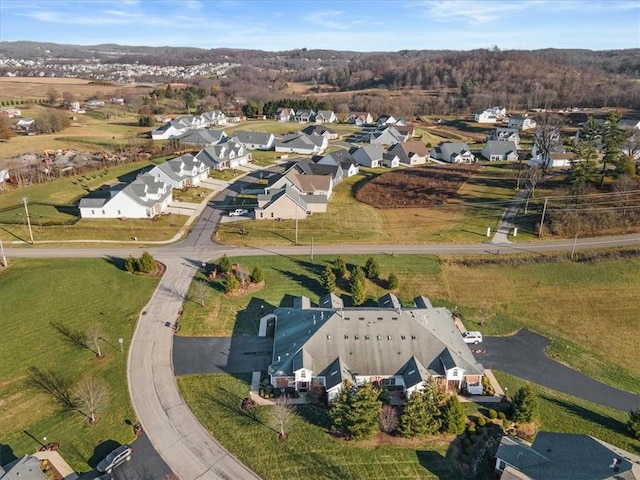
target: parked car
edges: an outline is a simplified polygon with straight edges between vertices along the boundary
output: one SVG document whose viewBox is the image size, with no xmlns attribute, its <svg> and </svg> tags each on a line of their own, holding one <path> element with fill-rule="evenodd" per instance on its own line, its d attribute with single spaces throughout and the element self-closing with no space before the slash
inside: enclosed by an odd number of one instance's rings
<svg viewBox="0 0 640 480">
<path fill-rule="evenodd" d="M 132 447 L 128 445 L 121 445 L 121 446 L 112 451 L 107 457 L 98 464 L 97 469 L 100 473 L 105 473 L 110 474 L 114 468 L 130 460 L 132 455 L 133 451 Z"/>
<path fill-rule="evenodd" d="M 229 216 L 244 216 L 249 214 L 248 210 L 244 209 L 236 209 L 234 210 L 229 212 Z"/>
<path fill-rule="evenodd" d="M 472 344 L 478 344 L 482 342 L 483 340 L 482 335 L 480 332 L 476 331 L 469 331 L 462 333 L 463 338 L 465 342 L 465 343 Z"/>
<path fill-rule="evenodd" d="M 113 480 L 113 478 L 110 474 L 106 473 L 98 477 L 96 477 L 92 480 Z"/>
</svg>

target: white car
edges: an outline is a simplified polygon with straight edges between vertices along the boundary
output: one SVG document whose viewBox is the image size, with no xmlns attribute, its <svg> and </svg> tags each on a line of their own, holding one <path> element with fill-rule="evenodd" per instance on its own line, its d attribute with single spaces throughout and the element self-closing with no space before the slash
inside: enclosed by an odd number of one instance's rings
<svg viewBox="0 0 640 480">
<path fill-rule="evenodd" d="M 249 214 L 248 210 L 244 209 L 236 209 L 234 210 L 229 212 L 229 216 L 244 216 Z"/>
<path fill-rule="evenodd" d="M 472 344 L 478 344 L 482 342 L 483 340 L 482 335 L 480 332 L 476 331 L 469 331 L 462 333 L 462 335 L 465 343 Z"/>
</svg>

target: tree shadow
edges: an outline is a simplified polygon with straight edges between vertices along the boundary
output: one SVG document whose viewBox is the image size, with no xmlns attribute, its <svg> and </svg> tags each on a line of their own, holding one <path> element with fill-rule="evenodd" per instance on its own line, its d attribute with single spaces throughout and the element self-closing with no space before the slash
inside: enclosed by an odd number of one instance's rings
<svg viewBox="0 0 640 480">
<path fill-rule="evenodd" d="M 95 354 L 98 354 L 88 346 L 86 336 L 84 332 L 77 330 L 71 328 L 58 322 L 50 322 L 50 326 L 52 327 L 60 333 L 65 341 L 71 345 L 76 347 L 85 348 Z"/>
<path fill-rule="evenodd" d="M 456 472 L 453 468 L 451 462 L 451 452 L 453 448 L 449 447 L 446 456 L 442 456 L 438 451 L 417 450 L 416 454 L 419 464 L 425 469 L 436 476 L 438 479 L 445 480 L 456 478 L 456 474 L 460 474 L 462 472 Z"/>
<path fill-rule="evenodd" d="M 120 443 L 114 440 L 110 439 L 111 440 L 106 440 L 96 446 L 92 455 L 87 461 L 88 465 L 92 467 L 92 468 L 96 468 L 100 461 L 101 461 L 110 453 L 121 445 Z"/>
<path fill-rule="evenodd" d="M 262 298 L 252 297 L 251 299 L 244 309 L 238 312 L 234 326 L 233 335 L 257 335 L 259 329 L 260 319 L 265 315 L 272 313 L 277 307 L 271 304 Z"/>
<path fill-rule="evenodd" d="M 18 240 L 26 243 L 30 243 L 28 239 L 27 238 L 23 238 L 17 235 L 13 232 L 9 230 L 4 227 L 0 227 L 0 231 L 1 230 L 12 236 Z"/>
<path fill-rule="evenodd" d="M 282 275 L 289 278 L 297 283 L 302 287 L 320 296 L 324 293 L 324 291 L 318 279 L 310 276 L 280 269 L 273 269 Z"/>
<path fill-rule="evenodd" d="M 310 404 L 301 404 L 296 406 L 296 413 L 308 423 L 321 427 L 328 432 L 331 424 L 327 410 L 318 407 Z"/>
<path fill-rule="evenodd" d="M 113 266 L 119 270 L 124 271 L 126 271 L 126 266 L 125 268 L 126 261 L 125 259 L 121 257 L 112 256 L 108 256 L 103 259 L 110 265 Z"/>
</svg>

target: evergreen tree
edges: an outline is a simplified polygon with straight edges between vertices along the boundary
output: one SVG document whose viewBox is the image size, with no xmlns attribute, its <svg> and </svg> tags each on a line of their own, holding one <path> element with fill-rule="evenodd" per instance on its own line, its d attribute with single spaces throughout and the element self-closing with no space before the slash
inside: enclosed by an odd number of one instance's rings
<svg viewBox="0 0 640 480">
<path fill-rule="evenodd" d="M 388 285 L 388 290 L 394 290 L 398 288 L 399 284 L 398 278 L 397 278 L 395 274 L 391 273 L 388 278 L 387 287 Z"/>
<path fill-rule="evenodd" d="M 260 283 L 264 281 L 264 275 L 263 271 L 260 266 L 256 265 L 252 271 L 251 276 L 251 281 L 254 283 Z"/>
<path fill-rule="evenodd" d="M 355 267 L 350 279 L 350 291 L 352 296 L 353 302 L 356 306 L 363 304 L 366 298 L 365 277 L 363 270 L 359 267 Z"/>
<path fill-rule="evenodd" d="M 640 408 L 629 411 L 629 419 L 627 423 L 627 430 L 630 435 L 634 438 L 640 439 Z"/>
<path fill-rule="evenodd" d="M 354 390 L 351 384 L 348 380 L 344 380 L 342 384 L 341 389 L 337 397 L 332 401 L 329 413 L 329 417 L 331 421 L 331 429 L 332 431 L 341 435 L 346 435 L 350 434 L 351 428 L 349 416 L 349 413 L 352 407 L 354 392 Z"/>
<path fill-rule="evenodd" d="M 382 404 L 378 399 L 379 395 L 379 390 L 368 382 L 358 387 L 353 395 L 351 407 L 348 412 L 348 421 L 351 436 L 355 439 L 368 439 L 374 436 L 379 430 L 379 423 L 378 421 L 380 409 Z"/>
<path fill-rule="evenodd" d="M 442 418 L 443 420 L 442 429 L 448 433 L 455 435 L 459 435 L 464 432 L 466 425 L 466 416 L 457 395 L 453 394 L 448 397 L 444 407 Z"/>
<path fill-rule="evenodd" d="M 323 271 L 320 282 L 322 287 L 326 292 L 331 293 L 335 291 L 336 285 L 336 277 L 332 269 L 328 264 Z"/>
<path fill-rule="evenodd" d="M 367 278 L 372 280 L 379 278 L 379 272 L 380 268 L 377 262 L 373 257 L 369 257 L 366 262 L 364 269 L 365 274 Z"/>
<path fill-rule="evenodd" d="M 142 256 L 138 259 L 137 264 L 137 270 L 143 273 L 149 273 L 154 272 L 157 268 L 157 262 L 149 252 L 143 252 Z"/>
<path fill-rule="evenodd" d="M 240 284 L 239 281 L 235 275 L 229 275 L 226 279 L 225 281 L 224 288 L 225 293 L 230 293 L 234 291 L 239 288 Z"/>
<path fill-rule="evenodd" d="M 218 263 L 218 267 L 222 273 L 228 273 L 230 272 L 232 268 L 232 264 L 228 257 L 226 255 L 223 255 Z"/>
<path fill-rule="evenodd" d="M 602 139 L 604 154 L 602 160 L 603 165 L 601 175 L 601 187 L 603 187 L 608 165 L 613 165 L 617 167 L 622 157 L 622 153 L 621 149 L 624 143 L 625 139 L 624 131 L 619 127 L 620 116 L 615 110 L 607 115 L 606 122 L 603 127 Z"/>
<path fill-rule="evenodd" d="M 596 172 L 596 167 L 597 153 L 595 149 L 590 143 L 579 141 L 571 149 L 576 156 L 575 160 L 571 162 L 571 168 L 569 174 L 568 180 L 572 187 L 572 193 L 579 195 L 584 193 L 585 187 L 592 183 Z"/>
<path fill-rule="evenodd" d="M 136 270 L 136 261 L 134 257 L 133 256 L 129 256 L 125 261 L 125 269 L 130 273 L 134 273 Z"/>
<path fill-rule="evenodd" d="M 535 421 L 538 415 L 538 403 L 536 394 L 531 384 L 526 384 L 517 391 L 513 398 L 513 419 L 518 422 L 529 423 Z"/>
<path fill-rule="evenodd" d="M 337 278 L 345 278 L 347 271 L 346 262 L 344 258 L 345 257 L 339 256 L 334 258 L 333 263 L 333 267 Z"/>
<path fill-rule="evenodd" d="M 427 424 L 429 420 L 428 416 L 427 404 L 424 399 L 423 393 L 419 391 L 414 391 L 409 397 L 405 403 L 400 419 L 400 433 L 405 437 L 423 437 L 428 435 L 429 431 Z"/>
</svg>

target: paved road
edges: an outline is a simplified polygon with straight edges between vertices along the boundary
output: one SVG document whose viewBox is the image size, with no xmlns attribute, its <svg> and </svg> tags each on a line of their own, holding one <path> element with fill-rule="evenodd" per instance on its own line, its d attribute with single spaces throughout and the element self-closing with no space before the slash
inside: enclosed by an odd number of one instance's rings
<svg viewBox="0 0 640 480">
<path fill-rule="evenodd" d="M 173 348 L 173 362 L 175 375 L 182 375 L 200 373 L 243 373 L 257 371 L 265 371 L 272 360 L 273 338 L 241 335 L 230 337 L 175 337 Z"/>
<path fill-rule="evenodd" d="M 552 341 L 547 338 L 527 330 L 521 330 L 512 336 L 502 337 L 485 337 L 480 347 L 487 353 L 475 354 L 476 359 L 483 364 L 485 368 L 500 370 L 540 385 L 602 405 L 624 411 L 628 411 L 640 407 L 640 396 L 607 385 L 599 382 L 547 357 L 545 351 Z"/>
</svg>

